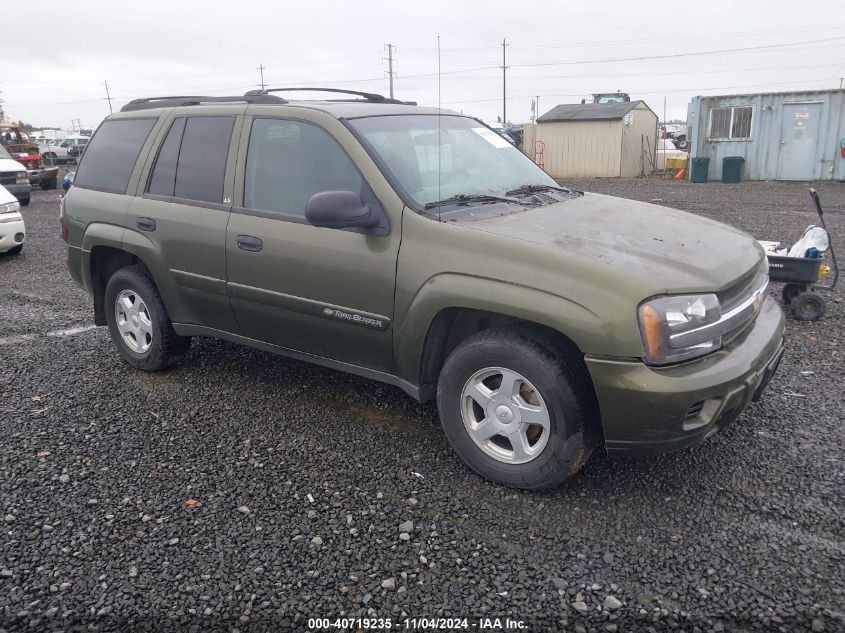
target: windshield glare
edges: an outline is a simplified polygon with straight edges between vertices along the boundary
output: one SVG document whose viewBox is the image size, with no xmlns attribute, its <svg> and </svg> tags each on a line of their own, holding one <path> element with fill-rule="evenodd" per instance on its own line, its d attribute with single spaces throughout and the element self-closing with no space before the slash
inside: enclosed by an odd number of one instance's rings
<svg viewBox="0 0 845 633">
<path fill-rule="evenodd" d="M 420 206 L 459 195 L 502 194 L 524 185 L 538 185 L 557 186 L 555 181 L 500 135 L 471 118 L 451 115 L 400 115 L 359 118 L 349 122 L 405 191 Z"/>
</svg>

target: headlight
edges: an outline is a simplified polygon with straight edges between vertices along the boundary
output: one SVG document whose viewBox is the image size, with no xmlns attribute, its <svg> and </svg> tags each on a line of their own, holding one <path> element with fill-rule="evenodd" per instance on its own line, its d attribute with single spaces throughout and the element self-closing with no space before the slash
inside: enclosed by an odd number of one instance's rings
<svg viewBox="0 0 845 633">
<path fill-rule="evenodd" d="M 668 296 L 651 299 L 640 305 L 638 314 L 646 361 L 651 364 L 661 365 L 689 359 L 704 355 L 716 350 L 721 346 L 721 336 L 713 337 L 713 329 L 705 327 L 719 321 L 722 315 L 719 301 L 715 294 Z"/>
<path fill-rule="evenodd" d="M 29 182 L 27 172 L 23 171 L 25 172 L 17 172 L 16 175 L 16 184 L 25 184 Z"/>
<path fill-rule="evenodd" d="M 18 201 L 14 201 L 4 204 L 0 204 L 0 214 L 18 212 L 20 208 L 20 205 Z"/>
</svg>

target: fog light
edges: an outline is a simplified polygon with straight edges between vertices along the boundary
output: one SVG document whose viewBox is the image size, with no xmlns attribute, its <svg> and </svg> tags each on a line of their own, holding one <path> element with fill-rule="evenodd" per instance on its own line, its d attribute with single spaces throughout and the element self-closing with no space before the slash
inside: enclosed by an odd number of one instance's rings
<svg viewBox="0 0 845 633">
<path fill-rule="evenodd" d="M 23 242 L 24 238 L 25 237 L 23 233 L 16 233 L 14 237 L 15 243 L 19 243 Z"/>
</svg>

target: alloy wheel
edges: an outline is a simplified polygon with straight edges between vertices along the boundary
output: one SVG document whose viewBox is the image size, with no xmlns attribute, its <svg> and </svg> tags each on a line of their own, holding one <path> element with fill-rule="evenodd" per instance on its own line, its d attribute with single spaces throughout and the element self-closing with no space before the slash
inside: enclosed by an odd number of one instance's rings
<svg viewBox="0 0 845 633">
<path fill-rule="evenodd" d="M 153 337 L 153 327 L 149 311 L 144 301 L 138 293 L 130 289 L 120 291 L 115 301 L 115 314 L 117 327 L 124 342 L 131 351 L 140 354 L 146 353 L 152 345 Z"/>
<path fill-rule="evenodd" d="M 537 458 L 547 445 L 551 432 L 551 424 L 549 411 L 540 393 L 525 377 L 510 369 L 501 367 L 488 367 L 475 372 L 466 383 L 461 393 L 461 414 L 467 432 L 475 444 L 490 457 L 507 464 L 522 464 Z"/>
</svg>

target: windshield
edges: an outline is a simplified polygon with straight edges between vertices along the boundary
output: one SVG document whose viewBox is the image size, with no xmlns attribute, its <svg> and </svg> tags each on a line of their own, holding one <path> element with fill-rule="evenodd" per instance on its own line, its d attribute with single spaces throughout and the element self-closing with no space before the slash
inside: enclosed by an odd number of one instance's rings
<svg viewBox="0 0 845 633">
<path fill-rule="evenodd" d="M 0 159 L 12 159 L 11 155 L 9 153 L 5 148 L 0 145 Z"/>
<path fill-rule="evenodd" d="M 526 185 L 557 186 L 555 181 L 500 135 L 471 118 L 451 115 L 400 115 L 370 117 L 351 120 L 350 123 L 402 188 L 419 206 L 454 197 L 488 194 L 503 196 L 509 191 Z"/>
</svg>

